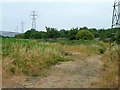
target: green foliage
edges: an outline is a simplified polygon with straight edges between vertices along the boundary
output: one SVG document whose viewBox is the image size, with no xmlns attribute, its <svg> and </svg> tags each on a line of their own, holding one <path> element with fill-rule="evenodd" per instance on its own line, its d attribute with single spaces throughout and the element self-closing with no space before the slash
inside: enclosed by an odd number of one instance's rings
<svg viewBox="0 0 120 90">
<path fill-rule="evenodd" d="M 103 49 L 99 49 L 99 52 L 102 54 L 104 54 L 105 51 Z"/>
<path fill-rule="evenodd" d="M 87 30 L 89 29 L 85 26 L 81 28 L 79 29 L 81 30 Z"/>
<path fill-rule="evenodd" d="M 28 31 L 24 33 L 23 38 L 26 39 L 41 39 L 42 35 L 41 32 L 36 31 L 32 30 L 28 30 Z"/>
<path fill-rule="evenodd" d="M 93 40 L 94 38 L 94 36 L 90 31 L 86 30 L 80 30 L 76 35 L 76 39 L 80 40 L 78 39 L 89 40 Z"/>
<path fill-rule="evenodd" d="M 77 38 L 75 37 L 79 30 L 78 29 L 78 28 L 73 29 L 75 28 L 71 29 L 68 33 L 68 36 L 69 40 L 73 40 Z"/>
<path fill-rule="evenodd" d="M 98 33 L 97 29 L 93 28 L 92 28 L 88 30 L 96 37 L 96 38 L 100 36 L 99 34 L 101 33 Z M 84 28 L 84 30 L 85 30 L 85 29 Z"/>
<path fill-rule="evenodd" d="M 113 37 L 115 37 L 115 33 L 117 33 L 120 29 L 118 28 L 106 29 L 102 29 L 90 28 L 90 29 L 86 27 L 78 28 L 73 28 L 69 30 L 62 29 L 59 31 L 55 28 L 45 27 L 47 32 L 43 31 L 36 31 L 33 29 L 29 30 L 23 34 L 17 35 L 14 37 L 17 38 L 32 39 L 50 39 L 48 38 L 56 39 L 58 37 L 63 37 L 70 40 L 75 40 L 77 39 L 75 38 L 80 39 L 80 36 L 78 35 L 76 35 L 79 31 L 86 30 L 90 31 L 92 34 L 90 36 L 95 36 L 93 37 L 98 38 L 103 41 L 107 41 L 104 39 L 108 38 L 112 38 L 111 39 L 112 42 L 116 40 L 117 39 Z M 86 37 L 88 41 L 88 37 L 88 36 L 84 35 L 84 39 L 86 39 Z M 89 38 L 94 38 L 92 37 L 91 37 Z"/>
<path fill-rule="evenodd" d="M 59 33 L 57 29 L 55 28 L 45 27 L 47 31 L 46 34 L 47 34 L 47 38 L 57 38 L 59 35 Z"/>
<path fill-rule="evenodd" d="M 94 40 L 70 40 L 67 39 L 63 40 L 50 40 L 52 41 L 46 40 L 46 42 L 55 43 L 53 42 L 61 44 L 62 45 L 88 45 L 97 44 L 103 47 L 105 47 L 104 43 L 102 41 Z"/>
<path fill-rule="evenodd" d="M 30 38 L 35 39 L 41 39 L 41 33 L 37 31 L 33 31 L 35 32 L 32 32 Z"/>
<path fill-rule="evenodd" d="M 72 55 L 67 52 L 62 51 L 61 54 L 64 56 Z"/>
<path fill-rule="evenodd" d="M 59 37 L 64 37 L 68 38 L 68 31 L 64 30 L 66 29 L 61 29 L 59 32 Z"/>
<path fill-rule="evenodd" d="M 17 39 L 22 38 L 23 38 L 24 34 L 19 34 L 15 35 L 15 38 L 19 38 Z"/>
<path fill-rule="evenodd" d="M 117 45 L 118 44 L 120 44 L 120 32 L 119 30 L 115 36 L 116 40 Z"/>
<path fill-rule="evenodd" d="M 25 32 L 23 38 L 26 39 L 30 39 L 31 35 L 31 33 L 34 31 L 30 30 L 27 30 L 29 31 Z"/>
<path fill-rule="evenodd" d="M 68 61 L 68 59 L 63 58 L 61 52 L 61 50 L 47 46 L 48 45 L 42 45 L 38 43 L 27 40 L 17 40 L 13 38 L 2 38 L 2 49 L 3 53 L 2 51 L 3 65 L 3 67 L 6 71 L 6 69 L 13 73 L 18 74 L 22 73 L 26 75 L 37 75 L 41 72 L 39 71 L 42 70 L 49 67 L 49 66 L 57 64 L 60 61 Z M 9 58 L 8 62 L 10 63 L 6 64 L 6 59 L 5 59 L 6 57 Z"/>
</svg>

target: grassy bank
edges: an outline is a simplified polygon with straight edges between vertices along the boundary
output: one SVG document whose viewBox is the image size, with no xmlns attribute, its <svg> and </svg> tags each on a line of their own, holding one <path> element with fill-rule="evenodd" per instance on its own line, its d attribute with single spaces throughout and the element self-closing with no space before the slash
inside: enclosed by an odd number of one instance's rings
<svg viewBox="0 0 120 90">
<path fill-rule="evenodd" d="M 101 79 L 101 83 L 100 81 L 101 87 L 108 88 L 117 88 L 118 86 L 118 64 L 119 54 L 118 56 L 119 50 L 117 45 L 116 45 L 112 47 L 107 51 L 105 53 L 101 58 L 102 61 L 104 62 L 102 70 Z"/>
<path fill-rule="evenodd" d="M 60 61 L 69 61 L 69 59 L 67 59 L 63 58 L 63 56 L 60 50 L 53 48 L 50 47 L 46 45 L 41 45 L 37 43 L 25 40 L 16 40 L 13 38 L 3 38 L 2 41 L 2 59 L 3 57 L 2 61 L 3 73 L 3 77 L 6 77 L 10 75 L 18 75 L 22 74 L 27 75 L 39 75 L 41 71 L 42 70 L 49 67 L 49 66 L 54 65 Z"/>
</svg>

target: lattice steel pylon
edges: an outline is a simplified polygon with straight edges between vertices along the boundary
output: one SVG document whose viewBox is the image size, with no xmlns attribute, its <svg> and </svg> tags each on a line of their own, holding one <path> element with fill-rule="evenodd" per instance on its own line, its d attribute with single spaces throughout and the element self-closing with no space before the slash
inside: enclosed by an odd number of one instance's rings
<svg viewBox="0 0 120 90">
<path fill-rule="evenodd" d="M 22 20 L 21 25 L 21 32 L 24 33 L 24 22 Z"/>
<path fill-rule="evenodd" d="M 112 20 L 112 24 L 111 28 L 118 27 L 120 27 L 120 0 L 116 0 L 114 1 L 113 12 Z"/>
<path fill-rule="evenodd" d="M 32 29 L 36 30 L 36 20 L 38 15 L 37 15 L 36 11 L 32 11 L 31 18 L 32 16 Z"/>
</svg>

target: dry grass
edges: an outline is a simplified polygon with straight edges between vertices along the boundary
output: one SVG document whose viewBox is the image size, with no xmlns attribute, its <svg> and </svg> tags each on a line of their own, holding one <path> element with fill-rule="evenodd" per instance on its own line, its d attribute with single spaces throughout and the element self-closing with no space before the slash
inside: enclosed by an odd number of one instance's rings
<svg viewBox="0 0 120 90">
<path fill-rule="evenodd" d="M 7 39 L 8 38 L 4 39 L 3 40 L 2 46 L 3 51 L 2 55 L 3 57 L 2 61 L 3 73 L 3 78 L 5 78 L 11 75 L 23 75 L 21 74 L 27 75 L 31 75 L 36 76 L 34 75 L 39 75 L 44 68 L 49 68 L 49 66 L 54 65 L 58 62 L 61 61 L 68 61 L 68 59 L 63 58 L 63 57 L 60 50 L 43 45 L 38 44 L 33 42 L 21 40 L 9 39 L 11 38 Z"/>
<path fill-rule="evenodd" d="M 47 43 L 40 42 L 41 45 L 47 45 L 53 48 L 55 48 L 71 53 L 77 53 L 77 52 L 81 53 L 94 54 L 100 54 L 99 49 L 102 49 L 100 48 L 104 49 L 106 48 L 99 45 L 95 44 L 89 45 L 85 45 L 81 44 L 81 45 L 76 44 L 72 45 L 66 45 L 68 44 L 63 45 L 58 43 L 51 43 L 47 42 Z"/>
<path fill-rule="evenodd" d="M 113 47 L 105 53 L 102 57 L 101 59 L 104 63 L 102 70 L 101 81 L 101 83 L 100 83 L 102 87 L 107 88 L 117 88 L 118 86 L 118 49 L 117 49 L 114 47 Z"/>
<path fill-rule="evenodd" d="M 21 40 L 9 39 L 5 38 L 7 39 L 3 39 L 3 48 L 2 46 L 3 51 L 2 55 L 3 57 L 2 61 L 3 71 L 3 79 L 9 77 L 11 74 L 11 76 L 16 75 L 30 75 L 34 76 L 41 75 L 41 73 L 45 68 L 49 68 L 51 65 L 55 65 L 57 62 L 64 61 L 68 61 L 71 59 L 66 59 L 66 56 L 64 59 L 65 54 L 68 55 L 76 53 L 84 53 L 88 55 L 95 54 L 100 54 L 100 50 L 99 52 L 100 49 L 106 50 L 104 49 L 106 48 L 103 42 L 98 43 L 100 44 L 95 43 L 95 42 L 89 45 L 89 44 L 69 44 L 54 43 L 46 42 L 38 42 L 35 40 L 31 42 L 32 41 L 26 40 Z M 111 76 L 106 73 L 111 73 L 115 70 L 117 69 L 116 66 L 116 60 L 111 61 L 110 60 L 108 64 L 106 60 L 107 59 L 109 59 L 110 53 L 108 52 L 103 55 L 102 60 L 104 60 L 107 67 L 109 67 L 108 69 L 104 70 L 104 74 L 103 79 L 105 80 L 104 83 L 106 84 L 108 81 L 108 79 L 112 80 L 116 80 L 114 79 L 112 79 L 112 76 Z M 111 65 L 114 61 L 114 65 L 110 67 L 110 63 Z M 115 76 L 117 74 L 114 74 L 114 78 Z M 103 86 L 106 87 L 107 87 L 107 85 Z M 117 81 L 112 81 L 115 82 Z M 115 83 L 114 85 L 116 85 Z"/>
</svg>

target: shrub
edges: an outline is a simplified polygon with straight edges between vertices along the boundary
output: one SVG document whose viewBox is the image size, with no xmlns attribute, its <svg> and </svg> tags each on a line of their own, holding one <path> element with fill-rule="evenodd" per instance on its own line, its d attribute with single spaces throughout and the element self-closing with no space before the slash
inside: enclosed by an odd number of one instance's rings
<svg viewBox="0 0 120 90">
<path fill-rule="evenodd" d="M 66 57 L 67 56 L 70 54 L 67 52 L 64 53 Z"/>
<path fill-rule="evenodd" d="M 118 31 L 115 37 L 116 39 L 116 43 L 119 44 L 120 44 L 120 31 Z"/>
<path fill-rule="evenodd" d="M 15 35 L 15 38 L 19 38 L 17 39 L 22 38 L 23 38 L 23 34 L 19 34 Z"/>
<path fill-rule="evenodd" d="M 99 51 L 102 55 L 105 51 L 103 49 L 99 49 Z"/>
<path fill-rule="evenodd" d="M 29 39 L 33 31 L 31 30 L 27 30 L 29 31 L 25 32 L 23 38 L 25 39 Z"/>
<path fill-rule="evenodd" d="M 94 36 L 90 31 L 86 30 L 80 30 L 76 35 L 76 39 L 91 40 L 95 39 L 94 38 Z"/>
</svg>

